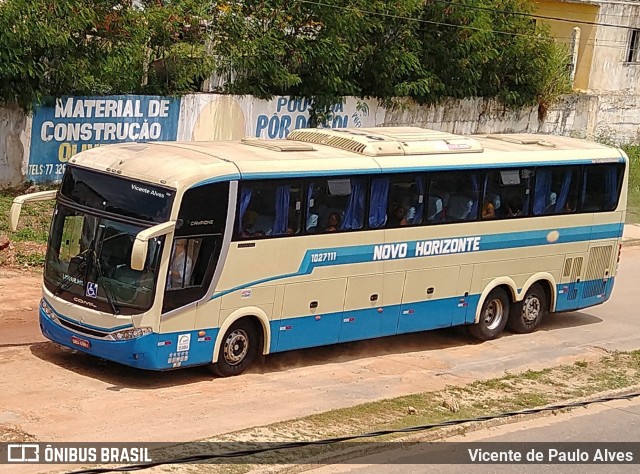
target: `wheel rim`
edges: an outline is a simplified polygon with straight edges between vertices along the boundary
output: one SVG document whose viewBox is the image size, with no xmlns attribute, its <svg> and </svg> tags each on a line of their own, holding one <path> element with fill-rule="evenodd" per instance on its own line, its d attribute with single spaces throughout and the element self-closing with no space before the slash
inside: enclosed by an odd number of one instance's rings
<svg viewBox="0 0 640 474">
<path fill-rule="evenodd" d="M 499 327 L 503 319 L 504 315 L 504 305 L 500 299 L 493 299 L 488 303 L 486 308 L 484 312 L 483 319 L 485 324 L 488 329 L 493 330 Z"/>
<path fill-rule="evenodd" d="M 527 323 L 531 323 L 535 322 L 538 318 L 540 314 L 541 310 L 541 303 L 539 299 L 536 295 L 529 295 L 525 300 L 522 309 L 522 314 L 523 320 Z"/>
<path fill-rule="evenodd" d="M 236 329 L 227 336 L 224 345 L 224 358 L 226 363 L 233 366 L 238 365 L 243 362 L 247 355 L 249 347 L 249 338 L 247 332 L 241 329 Z"/>
</svg>

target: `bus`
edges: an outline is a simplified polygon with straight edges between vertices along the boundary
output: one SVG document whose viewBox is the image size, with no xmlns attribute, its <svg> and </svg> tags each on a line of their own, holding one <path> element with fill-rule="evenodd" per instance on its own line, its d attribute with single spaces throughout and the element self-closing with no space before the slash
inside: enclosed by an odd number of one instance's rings
<svg viewBox="0 0 640 474">
<path fill-rule="evenodd" d="M 162 370 L 207 364 L 220 377 L 240 374 L 260 355 L 462 325 L 478 340 L 496 339 L 506 328 L 517 333 L 532 333 L 549 313 L 571 311 L 603 303 L 611 296 L 619 259 L 627 193 L 628 159 L 620 149 L 574 138 L 529 134 L 458 135 L 413 127 L 382 127 L 367 129 L 299 129 L 280 141 L 246 138 L 240 141 L 127 143 L 85 150 L 69 160 L 59 189 L 16 197 L 10 212 L 10 224 L 15 230 L 23 203 L 56 198 L 48 242 L 39 315 L 42 334 L 54 342 L 100 358 L 143 369 Z"/>
</svg>

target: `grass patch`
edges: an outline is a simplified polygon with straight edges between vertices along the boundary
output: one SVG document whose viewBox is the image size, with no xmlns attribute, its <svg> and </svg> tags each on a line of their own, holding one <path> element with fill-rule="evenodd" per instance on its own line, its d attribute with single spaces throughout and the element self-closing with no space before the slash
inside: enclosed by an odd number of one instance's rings
<svg viewBox="0 0 640 474">
<path fill-rule="evenodd" d="M 23 205 L 18 230 L 12 234 L 9 228 L 9 213 L 14 197 L 25 192 L 34 192 L 43 189 L 23 189 L 5 190 L 0 193 L 0 241 L 6 238 L 10 240 L 11 245 L 0 252 L 0 265 L 6 265 L 26 267 L 39 267 L 43 265 L 45 256 L 46 246 L 54 204 L 54 200 Z"/>
<path fill-rule="evenodd" d="M 640 146 L 627 146 L 623 148 L 629 157 L 630 165 L 629 182 L 627 208 L 627 223 L 640 223 Z"/>
<path fill-rule="evenodd" d="M 391 430 L 545 406 L 585 397 L 594 397 L 601 392 L 640 386 L 640 350 L 632 352 L 614 352 L 594 361 L 582 361 L 537 371 L 531 370 L 494 379 L 474 382 L 464 386 L 447 388 L 439 391 L 415 394 L 331 411 L 302 418 L 239 431 L 215 437 L 204 441 L 225 443 L 225 448 L 250 449 L 250 443 L 271 442 L 291 442 L 361 434 L 379 430 Z M 381 445 L 369 444 L 371 438 L 361 445 L 354 443 L 310 447 L 300 450 L 266 453 L 252 459 L 269 460 L 278 464 L 294 464 L 315 458 L 336 460 L 345 455 L 345 450 L 356 451 L 349 456 L 369 454 L 380 449 Z M 211 464 L 183 466 L 184 472 L 193 473 L 207 472 L 242 474 L 260 466 L 243 457 L 244 464 Z M 427 441 L 470 431 L 484 425 L 467 424 L 421 432 L 409 439 Z M 386 435 L 374 441 L 392 441 L 407 440 L 407 433 Z M 183 456 L 188 448 L 177 446 L 171 449 L 176 456 Z M 172 466 L 165 466 L 158 471 L 171 472 Z M 278 466 L 269 466 L 269 472 L 278 471 Z M 487 422 L 495 425 L 499 421 Z"/>
</svg>

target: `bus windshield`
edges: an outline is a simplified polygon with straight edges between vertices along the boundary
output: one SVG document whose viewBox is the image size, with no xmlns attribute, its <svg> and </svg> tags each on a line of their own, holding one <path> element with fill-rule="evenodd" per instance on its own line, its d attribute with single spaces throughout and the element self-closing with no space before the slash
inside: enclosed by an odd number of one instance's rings
<svg viewBox="0 0 640 474">
<path fill-rule="evenodd" d="M 142 271 L 135 271 L 130 268 L 131 249 L 136 235 L 146 227 L 88 214 L 59 203 L 55 211 L 46 258 L 44 278 L 48 289 L 57 295 L 88 307 L 113 314 L 134 314 L 149 309 L 152 305 L 158 264 L 163 237 L 154 239 L 149 242 L 149 250 L 145 267 Z"/>
</svg>

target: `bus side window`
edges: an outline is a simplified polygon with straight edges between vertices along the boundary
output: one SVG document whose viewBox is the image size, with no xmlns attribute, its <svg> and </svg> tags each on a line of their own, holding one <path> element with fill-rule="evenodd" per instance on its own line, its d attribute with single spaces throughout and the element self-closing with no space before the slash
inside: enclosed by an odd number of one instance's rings
<svg viewBox="0 0 640 474">
<path fill-rule="evenodd" d="M 531 206 L 531 186 L 533 174 L 532 170 L 526 168 L 518 169 L 520 168 L 513 169 L 493 170 L 486 173 L 484 188 L 485 192 L 482 201 L 482 211 L 481 216 L 483 220 L 498 218 L 509 218 L 527 216 L 529 215 Z"/>
<path fill-rule="evenodd" d="M 561 166 L 556 167 L 550 167 L 538 168 L 535 173 L 535 178 L 533 204 L 533 215 L 547 215 L 568 213 L 576 211 L 576 200 L 578 192 L 579 174 L 580 168 L 576 166 L 567 167 Z"/>
<path fill-rule="evenodd" d="M 308 212 L 307 223 L 307 230 L 315 229 L 315 232 L 327 232 L 362 229 L 364 223 L 366 198 L 366 179 L 362 177 L 340 178 L 319 179 L 314 182 L 314 197 L 308 198 L 307 205 Z M 316 227 L 311 226 L 314 214 L 318 216 Z"/>
<path fill-rule="evenodd" d="M 294 235 L 300 232 L 301 224 L 301 200 L 302 188 L 299 182 L 267 181 L 257 181 L 241 183 L 236 221 L 235 237 L 242 239 L 275 236 Z"/>
<path fill-rule="evenodd" d="M 587 212 L 610 211 L 615 209 L 618 203 L 621 177 L 622 173 L 622 166 L 614 164 L 603 164 L 599 165 L 585 166 L 584 170 L 582 194 L 581 198 L 582 202 L 582 211 Z"/>
<path fill-rule="evenodd" d="M 479 212 L 480 188 L 480 172 L 474 171 L 462 171 L 458 172 L 435 172 L 430 175 L 428 213 L 427 217 L 430 222 L 459 222 L 476 220 Z"/>
</svg>

